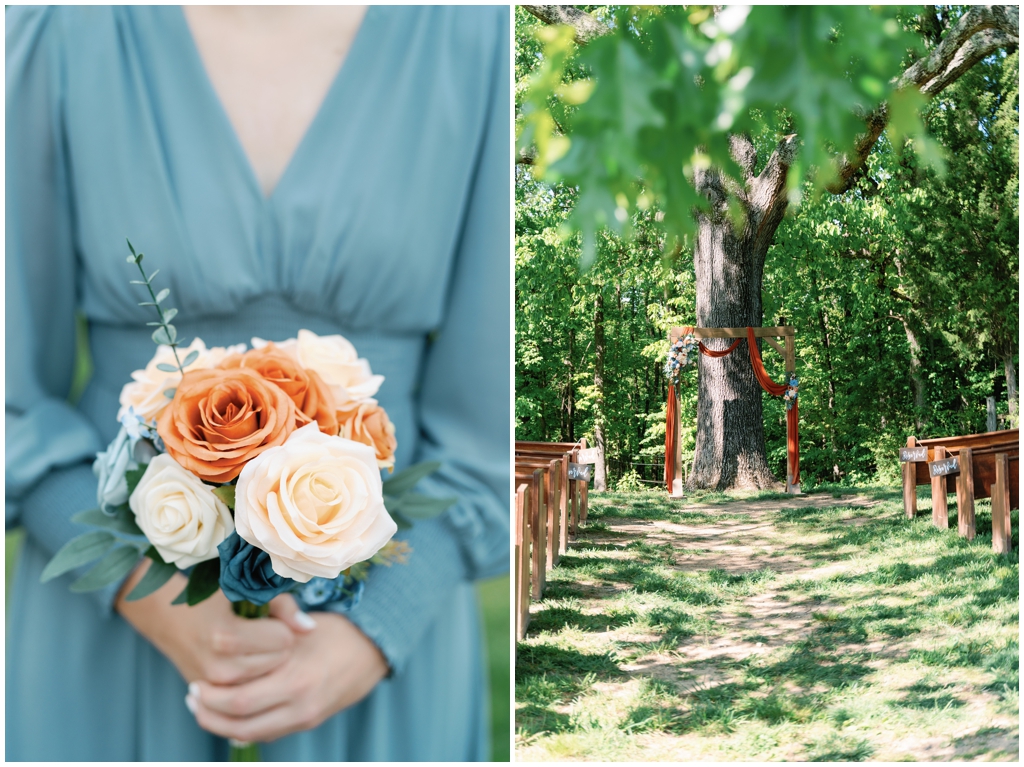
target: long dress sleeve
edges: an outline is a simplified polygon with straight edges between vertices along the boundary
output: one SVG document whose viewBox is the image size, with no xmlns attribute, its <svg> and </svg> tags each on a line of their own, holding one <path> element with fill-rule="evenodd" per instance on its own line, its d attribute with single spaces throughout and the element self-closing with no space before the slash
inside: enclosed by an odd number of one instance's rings
<svg viewBox="0 0 1024 767">
<path fill-rule="evenodd" d="M 68 168 L 60 128 L 61 71 L 58 20 L 52 8 L 13 7 L 6 10 L 6 414 L 5 515 L 7 528 L 22 523 L 29 535 L 50 554 L 86 529 L 69 521 L 74 513 L 95 506 L 97 484 L 89 463 L 102 446 L 98 434 L 88 419 L 67 402 L 75 365 L 76 256 L 73 241 L 73 212 L 70 202 Z M 108 610 L 113 593 L 109 589 L 93 594 L 103 609 Z M 67 588 L 67 582 L 54 582 L 50 588 Z"/>
<path fill-rule="evenodd" d="M 509 570 L 510 329 L 509 296 L 510 281 L 509 136 L 507 14 L 501 14 L 493 70 L 490 110 L 450 285 L 446 316 L 427 350 L 418 397 L 420 438 L 416 461 L 442 461 L 442 469 L 422 481 L 417 491 L 438 497 L 458 497 L 457 503 L 440 517 L 418 523 L 404 536 L 414 550 L 406 565 L 374 568 L 361 601 L 347 616 L 382 649 L 393 670 L 400 670 L 415 644 L 459 581 L 487 578 Z"/>
</svg>

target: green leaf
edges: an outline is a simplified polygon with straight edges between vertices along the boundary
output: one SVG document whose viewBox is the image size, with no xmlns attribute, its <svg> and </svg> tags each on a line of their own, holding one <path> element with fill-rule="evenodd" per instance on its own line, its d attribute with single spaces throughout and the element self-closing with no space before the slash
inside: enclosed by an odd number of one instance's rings
<svg viewBox="0 0 1024 767">
<path fill-rule="evenodd" d="M 167 363 L 158 363 L 156 367 L 160 371 L 173 373 L 178 372 L 178 367 L 174 365 Z"/>
<path fill-rule="evenodd" d="M 172 341 L 169 331 L 163 326 L 162 326 L 152 333 L 152 340 L 158 344 L 169 345 Z"/>
<path fill-rule="evenodd" d="M 397 497 L 402 495 L 410 490 L 423 478 L 440 468 L 441 463 L 436 461 L 417 463 L 393 475 L 383 482 L 383 491 L 385 495 Z"/>
<path fill-rule="evenodd" d="M 429 519 L 442 513 L 456 502 L 457 498 L 437 498 L 411 493 L 407 493 L 398 500 L 397 509 L 403 516 L 416 520 Z M 387 507 L 387 498 L 384 503 Z"/>
<path fill-rule="evenodd" d="M 135 490 L 139 482 L 143 476 L 149 464 L 140 464 L 137 469 L 128 469 L 125 475 L 128 488 L 129 498 Z"/>
<path fill-rule="evenodd" d="M 398 529 L 401 530 L 409 529 L 413 527 L 413 523 L 399 512 L 395 511 L 394 512 L 389 509 L 389 513 L 395 522 Z M 385 505 L 388 499 L 385 497 Z"/>
<path fill-rule="evenodd" d="M 148 280 L 147 284 L 151 283 L 154 278 L 159 274 L 160 271 L 161 270 L 157 269 L 147 278 Z"/>
<path fill-rule="evenodd" d="M 92 531 L 84 534 L 70 540 L 57 552 L 44 569 L 40 578 L 40 583 L 45 583 L 75 568 L 88 563 L 106 554 L 115 543 L 115 538 L 111 533 L 104 531 Z"/>
<path fill-rule="evenodd" d="M 135 536 L 145 535 L 135 522 L 134 515 L 126 504 L 116 508 L 113 515 L 106 514 L 101 509 L 93 509 L 81 512 L 71 517 L 72 521 L 81 524 L 102 527 L 113 531 Z"/>
<path fill-rule="evenodd" d="M 186 586 L 171 603 L 172 605 L 187 604 L 188 586 L 187 584 Z"/>
<path fill-rule="evenodd" d="M 163 391 L 164 396 L 170 399 L 174 398 L 176 392 L 176 388 L 170 388 Z"/>
<path fill-rule="evenodd" d="M 182 368 L 186 367 L 194 362 L 198 358 L 199 352 L 198 350 L 194 350 L 188 354 L 182 363 Z"/>
<path fill-rule="evenodd" d="M 178 572 L 177 568 L 173 565 L 154 559 L 143 577 L 127 596 L 125 601 L 135 601 L 151 594 L 167 583 L 174 574 Z"/>
<path fill-rule="evenodd" d="M 235 509 L 235 485 L 228 484 L 217 487 L 212 492 L 231 509 Z"/>
<path fill-rule="evenodd" d="M 119 546 L 109 553 L 84 575 L 73 583 L 70 588 L 73 592 L 80 593 L 92 591 L 102 588 L 124 577 L 132 570 L 139 560 L 139 552 L 134 546 Z"/>
<path fill-rule="evenodd" d="M 163 320 L 168 323 L 177 315 L 178 311 L 176 308 L 170 308 L 165 310 L 163 316 Z"/>
<path fill-rule="evenodd" d="M 215 558 L 201 562 L 193 567 L 186 590 L 186 600 L 189 606 L 193 606 L 212 596 L 219 589 L 220 561 L 219 556 Z"/>
<path fill-rule="evenodd" d="M 164 288 L 157 294 L 155 299 L 156 303 L 160 303 L 169 296 L 170 292 L 170 288 Z"/>
</svg>

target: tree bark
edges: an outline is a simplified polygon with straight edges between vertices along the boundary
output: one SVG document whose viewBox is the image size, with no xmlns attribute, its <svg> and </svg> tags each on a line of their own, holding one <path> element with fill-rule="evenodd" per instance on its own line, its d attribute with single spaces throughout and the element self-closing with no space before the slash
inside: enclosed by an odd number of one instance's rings
<svg viewBox="0 0 1024 767">
<path fill-rule="evenodd" d="M 570 327 L 568 345 L 568 357 L 567 364 L 568 368 L 567 379 L 568 438 L 568 441 L 575 442 L 575 400 L 574 377 L 574 369 L 573 356 L 574 352 L 575 330 Z"/>
<path fill-rule="evenodd" d="M 787 207 L 785 178 L 796 151 L 795 136 L 783 138 L 760 175 L 755 177 L 756 151 L 748 136 L 732 136 L 732 152 L 744 173 L 744 188 L 731 190 L 743 208 L 743 227 L 737 232 L 728 212 L 727 179 L 714 167 L 696 174 L 697 189 L 711 202 L 709 212 L 698 214 L 698 232 L 695 254 L 697 327 L 760 327 L 763 319 L 761 294 L 765 256 Z M 723 358 L 699 357 L 697 432 L 693 467 L 687 485 L 690 489 L 769 488 L 776 483 L 766 459 L 762 413 L 762 391 L 751 369 L 747 340 L 743 340 L 732 354 Z"/>
<path fill-rule="evenodd" d="M 1006 380 L 1008 403 L 1008 409 L 1011 425 L 1015 428 L 1018 424 L 1018 415 L 1017 400 L 1018 396 L 1016 372 L 1012 354 L 1006 354 L 1004 357 L 1004 369 Z"/>
<path fill-rule="evenodd" d="M 909 371 L 914 395 L 915 425 L 918 434 L 923 435 L 925 426 L 923 416 L 925 405 L 925 384 L 921 369 L 921 347 L 915 332 L 906 318 L 901 318 L 910 351 L 910 367 Z"/>
<path fill-rule="evenodd" d="M 595 447 L 598 451 L 597 461 L 595 465 L 594 491 L 607 491 L 607 481 L 604 430 L 603 426 L 604 416 L 604 367 L 606 346 L 605 341 L 603 296 L 599 291 L 595 298 L 594 329 L 595 356 L 594 377 L 594 384 L 597 393 L 594 426 Z"/>
</svg>

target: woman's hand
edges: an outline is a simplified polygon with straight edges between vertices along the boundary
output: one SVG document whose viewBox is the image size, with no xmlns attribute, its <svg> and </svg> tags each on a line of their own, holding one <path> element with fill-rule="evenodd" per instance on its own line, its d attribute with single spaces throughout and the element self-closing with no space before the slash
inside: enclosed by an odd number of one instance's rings
<svg viewBox="0 0 1024 767">
<path fill-rule="evenodd" d="M 239 684 L 213 683 L 208 679 L 191 684 L 186 701 L 201 727 L 215 734 L 245 742 L 274 740 L 291 733 L 315 727 L 334 714 L 356 703 L 368 694 L 388 671 L 387 662 L 375 644 L 345 617 L 328 612 L 316 614 L 316 628 L 305 635 L 295 635 L 295 645 L 285 661 L 264 676 Z"/>
<path fill-rule="evenodd" d="M 292 598 L 271 601 L 271 618 L 251 620 L 234 615 L 230 603 L 219 590 L 211 597 L 195 606 L 182 605 L 172 606 L 171 602 L 185 587 L 187 580 L 182 574 L 176 574 L 159 590 L 140 600 L 129 602 L 124 599 L 148 568 L 147 558 L 127 580 L 118 595 L 115 605 L 118 612 L 172 662 L 188 683 L 202 678 L 217 684 L 237 684 L 256 679 L 282 666 L 292 654 L 298 634 L 311 631 L 313 620 L 299 611 Z"/>
</svg>

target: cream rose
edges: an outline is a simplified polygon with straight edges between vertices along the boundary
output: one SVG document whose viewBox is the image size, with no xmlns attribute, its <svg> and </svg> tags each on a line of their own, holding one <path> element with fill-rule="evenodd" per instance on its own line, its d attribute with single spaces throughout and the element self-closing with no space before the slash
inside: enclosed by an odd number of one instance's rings
<svg viewBox="0 0 1024 767">
<path fill-rule="evenodd" d="M 234 526 L 229 509 L 213 492 L 213 488 L 182 467 L 170 455 L 162 454 L 153 458 L 136 488 L 129 498 L 129 505 L 135 516 L 137 524 L 165 561 L 183 569 L 219 555 L 216 547 L 233 532 Z"/>
<path fill-rule="evenodd" d="M 172 348 L 166 345 L 159 345 L 155 355 L 143 370 L 136 370 L 131 375 L 133 381 L 122 388 L 119 400 L 121 406 L 117 415 L 119 421 L 127 412 L 129 407 L 133 407 L 137 413 L 148 421 L 155 419 L 171 401 L 164 393 L 168 389 L 175 388 L 181 379 L 181 372 L 165 372 L 158 369 L 157 365 L 161 363 L 175 365 L 175 358 Z M 201 338 L 195 338 L 189 347 L 177 349 L 178 359 L 182 361 L 193 351 L 199 351 L 197 359 L 187 367 L 187 371 L 213 368 L 229 355 L 245 352 L 245 345 L 241 344 L 229 347 L 215 347 L 208 350 Z"/>
<path fill-rule="evenodd" d="M 314 422 L 293 432 L 283 445 L 266 450 L 247 464 L 240 474 L 236 488 L 235 525 L 240 538 L 269 553 L 275 573 L 306 583 L 313 577 L 335 578 L 344 570 L 373 556 L 398 530 L 384 506 L 381 480 L 373 448 L 344 438 L 323 434 Z"/>
<path fill-rule="evenodd" d="M 372 398 L 377 392 L 384 380 L 384 376 L 373 374 L 367 360 L 358 357 L 355 347 L 346 339 L 340 335 L 320 336 L 306 329 L 300 329 L 297 338 L 274 344 L 281 350 L 293 355 L 302 367 L 316 372 L 332 391 L 339 406 L 347 402 Z M 252 338 L 253 348 L 260 348 L 269 342 L 262 339 Z"/>
</svg>

